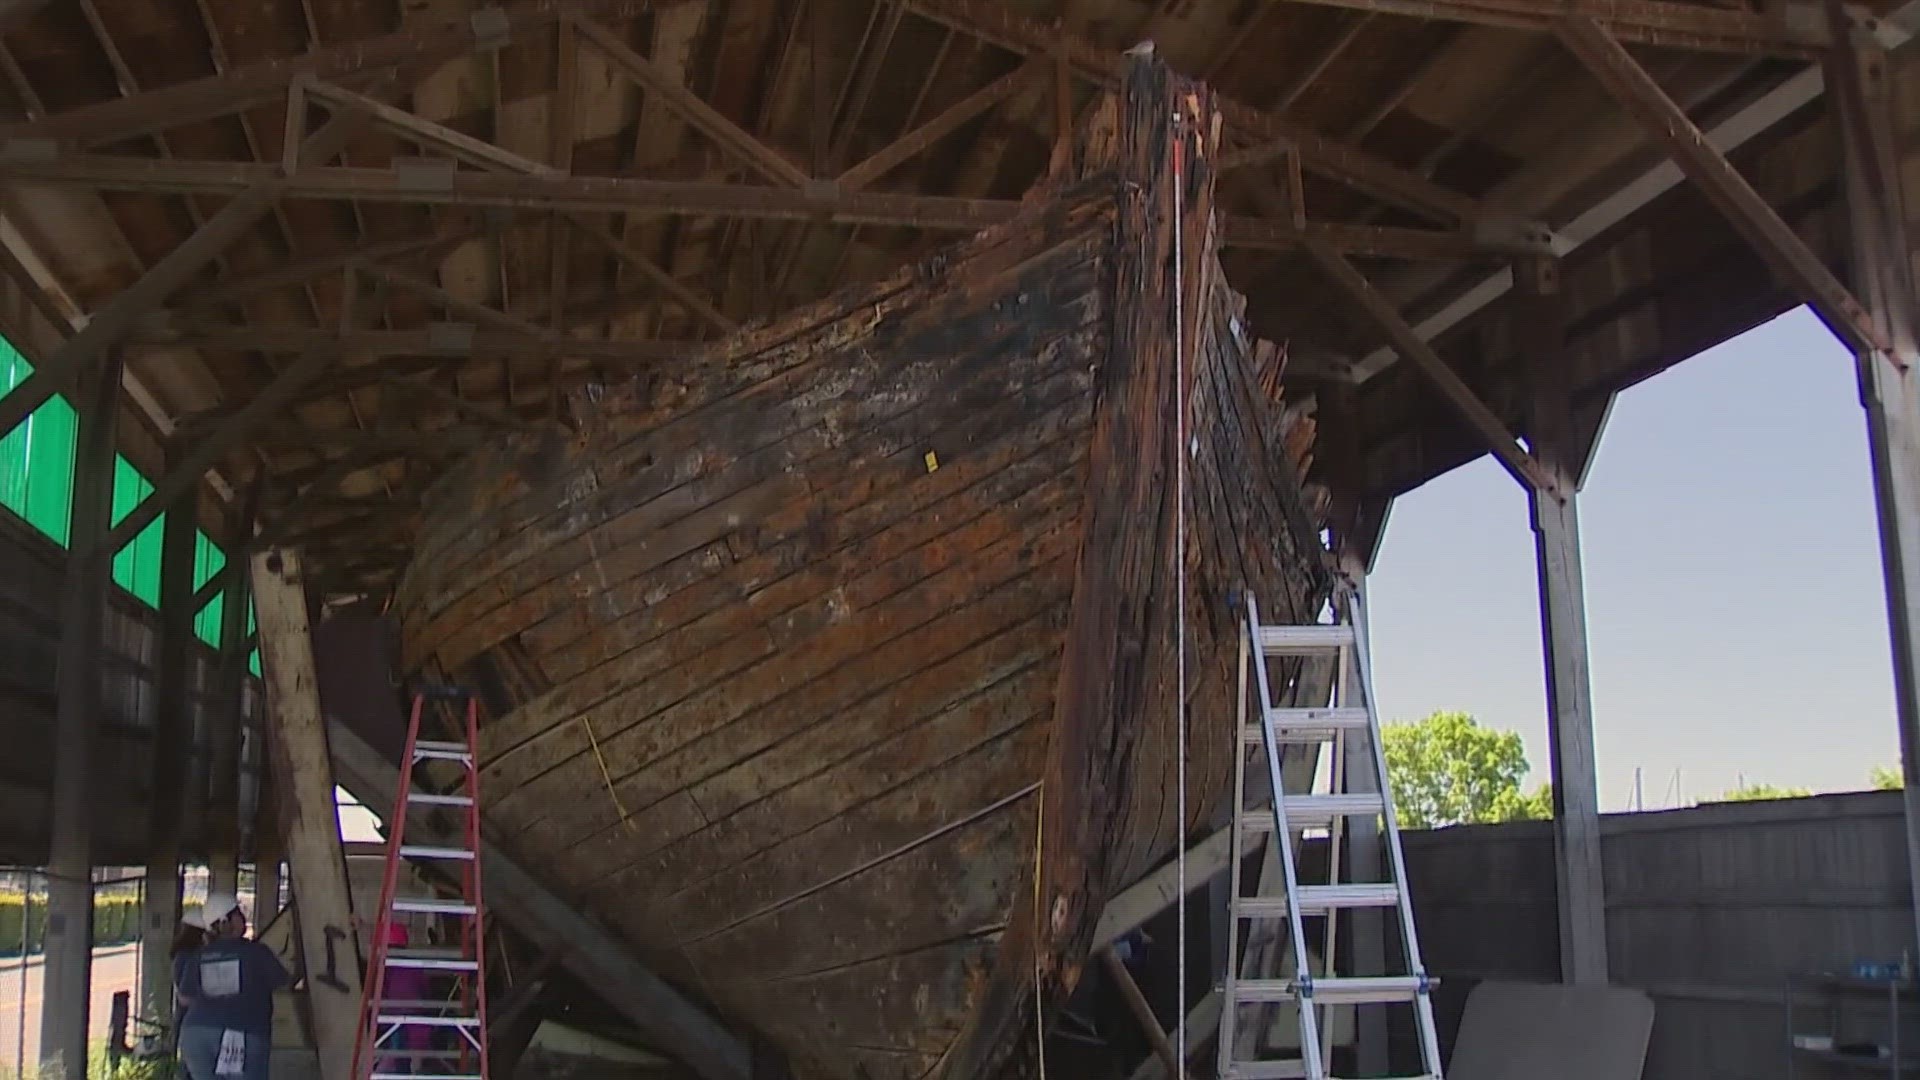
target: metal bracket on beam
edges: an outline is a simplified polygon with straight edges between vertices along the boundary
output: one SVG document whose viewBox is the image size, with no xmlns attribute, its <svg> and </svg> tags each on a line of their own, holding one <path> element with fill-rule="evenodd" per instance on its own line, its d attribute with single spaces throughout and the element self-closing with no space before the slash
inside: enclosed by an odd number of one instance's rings
<svg viewBox="0 0 1920 1080">
<path fill-rule="evenodd" d="M 439 191 L 450 190 L 453 185 L 457 163 L 451 159 L 423 157 L 396 157 L 391 161 L 397 187 L 411 191 Z"/>
<path fill-rule="evenodd" d="M 1501 213 L 1486 213 L 1469 223 L 1469 231 L 1476 242 L 1505 250 L 1531 250 L 1534 254 L 1558 257 L 1573 246 L 1554 233 L 1544 222 Z"/>
<path fill-rule="evenodd" d="M 437 352 L 462 353 L 471 352 L 476 327 L 472 323 L 452 322 L 435 322 L 428 325 L 427 334 L 429 347 Z"/>
<path fill-rule="evenodd" d="M 484 51 L 502 48 L 509 43 L 511 36 L 511 24 L 507 11 L 496 5 L 489 5 L 473 10 L 470 16 L 470 24 L 477 48 Z"/>
</svg>

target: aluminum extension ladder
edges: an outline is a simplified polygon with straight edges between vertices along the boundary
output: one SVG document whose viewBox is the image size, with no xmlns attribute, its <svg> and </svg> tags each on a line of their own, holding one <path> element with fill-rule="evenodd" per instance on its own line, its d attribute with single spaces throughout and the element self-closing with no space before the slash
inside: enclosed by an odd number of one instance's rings
<svg viewBox="0 0 1920 1080">
<path fill-rule="evenodd" d="M 1240 738 L 1235 784 L 1231 851 L 1244 852 L 1243 833 L 1265 832 L 1276 850 L 1286 894 L 1243 896 L 1241 858 L 1232 860 L 1228 967 L 1222 991 L 1218 1075 L 1224 1080 L 1329 1080 L 1332 1042 L 1328 1008 L 1411 1006 L 1424 1066 L 1417 1080 L 1440 1080 L 1441 1064 L 1431 1004 L 1431 984 L 1421 962 L 1389 785 L 1366 655 L 1364 614 L 1353 590 L 1347 588 L 1337 602 L 1341 620 L 1331 624 L 1263 625 L 1251 597 L 1247 601 L 1240 660 Z M 1363 909 L 1395 910 L 1403 949 L 1399 973 L 1336 974 L 1335 929 L 1342 915 Z M 1299 1008 L 1299 1057 L 1236 1060 L 1234 1027 L 1241 1005 L 1294 1002 Z M 1334 697 L 1329 707 L 1276 707 L 1268 662 L 1278 657 L 1335 657 Z M 1341 881 L 1340 840 L 1349 820 L 1373 818 L 1383 823 L 1389 875 L 1388 881 Z M 1293 957 L 1293 972 L 1250 978 L 1239 974 L 1240 942 L 1246 925 L 1279 921 Z M 1281 754 L 1287 746 L 1332 750 L 1326 790 L 1317 790 L 1313 777 L 1288 785 Z M 1326 884 L 1302 882 L 1295 846 L 1304 830 L 1326 829 L 1330 852 Z M 1260 766 L 1273 797 L 1266 806 L 1248 806 L 1247 765 Z M 1372 790 L 1348 790 L 1348 754 L 1366 755 Z M 1309 919 L 1324 919 L 1320 971 L 1315 972 L 1306 934 Z M 1249 705 L 1259 706 L 1250 720 Z"/>
<path fill-rule="evenodd" d="M 384 872 L 354 1051 L 353 1080 L 489 1080 L 489 1067 L 477 763 L 478 703 L 470 691 L 434 686 L 414 693 L 393 811 L 389 817 Z M 411 914 L 457 925 L 457 947 L 389 946 L 389 934 L 397 919 Z M 452 896 L 429 894 L 395 895 L 403 860 L 438 868 L 457 884 Z M 430 700 L 463 706 L 462 737 L 443 741 L 420 739 L 422 718 Z M 408 842 L 407 831 L 430 828 L 419 816 L 450 812 L 459 822 L 454 838 L 436 843 Z M 409 997 L 388 996 L 394 970 L 419 972 L 421 984 L 447 984 Z M 410 1062 L 412 1071 L 397 1071 L 389 1062 Z M 422 1048 L 421 1041 L 442 1044 Z"/>
</svg>

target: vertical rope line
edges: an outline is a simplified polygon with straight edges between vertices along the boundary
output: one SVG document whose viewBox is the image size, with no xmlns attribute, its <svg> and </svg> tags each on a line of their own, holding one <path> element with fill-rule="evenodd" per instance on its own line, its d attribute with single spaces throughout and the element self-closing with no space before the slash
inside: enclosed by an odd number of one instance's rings
<svg viewBox="0 0 1920 1080">
<path fill-rule="evenodd" d="M 1174 543 L 1176 606 L 1176 742 L 1175 751 L 1177 774 L 1177 934 L 1175 1038 L 1177 1074 L 1169 1080 L 1183 1080 L 1187 1058 L 1187 884 L 1186 871 L 1187 787 L 1187 736 L 1185 526 L 1187 432 L 1185 383 L 1184 296 L 1183 270 L 1184 144 L 1177 106 L 1172 116 L 1172 217 L 1173 241 L 1175 414 L 1174 421 L 1175 490 Z"/>
</svg>

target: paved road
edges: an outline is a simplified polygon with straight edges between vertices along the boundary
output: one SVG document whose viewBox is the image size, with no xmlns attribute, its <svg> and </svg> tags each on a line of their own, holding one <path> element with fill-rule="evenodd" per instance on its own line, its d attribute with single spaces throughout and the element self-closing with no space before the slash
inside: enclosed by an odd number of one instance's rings
<svg viewBox="0 0 1920 1080">
<path fill-rule="evenodd" d="M 96 1042 L 104 1039 L 108 1029 L 113 994 L 120 990 L 132 990 L 137 977 L 136 950 L 130 944 L 97 949 L 93 955 L 89 1038 Z M 22 974 L 18 957 L 0 959 L 0 1075 L 13 1076 L 20 1042 L 20 1020 L 22 1013 Z M 25 972 L 25 1024 L 24 1058 L 29 1064 L 37 1060 L 42 989 L 42 969 L 39 957 L 33 957 Z"/>
</svg>

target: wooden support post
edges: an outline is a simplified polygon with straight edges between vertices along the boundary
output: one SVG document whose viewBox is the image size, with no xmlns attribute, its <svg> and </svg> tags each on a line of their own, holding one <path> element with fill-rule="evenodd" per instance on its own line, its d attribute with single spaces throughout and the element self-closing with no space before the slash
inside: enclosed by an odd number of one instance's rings
<svg viewBox="0 0 1920 1080">
<path fill-rule="evenodd" d="M 1920 309 L 1911 261 L 1915 249 L 1904 206 L 1920 194 L 1904 187 L 1889 98 L 1889 59 L 1882 50 L 1863 47 L 1837 26 L 1839 40 L 1825 71 L 1841 127 L 1846 200 L 1849 213 L 1851 283 L 1890 346 L 1887 350 L 1855 350 L 1860 392 L 1866 414 L 1878 512 L 1904 787 L 1909 873 L 1915 896 L 1920 898 L 1920 381 Z M 1915 904 L 1916 931 L 1920 931 L 1920 904 Z"/>
<path fill-rule="evenodd" d="M 271 767 L 285 783 L 287 844 L 299 901 L 299 928 L 322 1080 L 350 1080 L 362 972 L 352 923 L 352 908 L 340 836 L 326 726 L 320 707 L 304 585 L 296 553 L 276 549 L 253 554 L 250 567 L 261 647 Z"/>
<path fill-rule="evenodd" d="M 1580 424 L 1576 419 L 1564 349 L 1564 311 L 1557 293 L 1557 267 L 1535 260 L 1514 269 L 1524 306 L 1521 316 L 1534 378 L 1531 440 L 1537 454 L 1555 476 L 1555 486 L 1528 490 L 1535 537 L 1547 699 L 1555 834 L 1562 981 L 1580 985 L 1604 985 L 1609 981 L 1593 716 L 1576 498 L 1596 448 L 1603 423 Z"/>
<path fill-rule="evenodd" d="M 107 593 L 111 585 L 111 561 L 97 547 L 110 522 L 122 362 L 118 350 L 110 351 L 104 362 L 85 371 L 80 383 L 79 426 L 72 491 L 70 537 L 76 551 L 69 556 L 61 608 L 61 636 L 57 664 L 57 732 L 55 749 L 39 1075 L 48 1080 L 85 1077 L 87 1062 L 92 926 L 92 884 L 93 752 L 100 700 L 99 662 Z"/>
<path fill-rule="evenodd" d="M 194 710 L 189 692 L 195 641 L 193 596 L 196 528 L 195 501 L 189 496 L 170 507 L 163 526 L 160 581 L 160 636 L 156 683 L 153 755 L 139 984 L 138 1011 L 142 1019 L 173 1026 L 172 970 L 168 953 L 180 916 L 182 842 L 194 731 Z"/>
<path fill-rule="evenodd" d="M 210 888 L 236 892 L 238 875 L 240 734 L 249 657 L 253 647 L 247 626 L 249 607 L 249 573 L 244 551 L 237 544 L 222 572 L 224 591 L 217 683 L 208 712 L 208 786 L 205 822 Z M 249 506 L 236 513 L 230 535 L 239 538 L 251 536 L 253 512 Z"/>
<path fill-rule="evenodd" d="M 265 925 L 278 915 L 280 908 L 279 898 L 282 882 L 282 863 L 285 857 L 285 841 L 278 811 L 279 786 L 275 783 L 270 756 L 260 772 L 253 840 L 255 887 L 255 907 L 254 920 L 257 925 Z"/>
<path fill-rule="evenodd" d="M 1148 1002 L 1123 962 L 1110 945 L 1100 950 L 1102 963 L 1109 977 L 1123 997 L 1153 1049 L 1170 1076 L 1187 1078 L 1187 1073 Z"/>
</svg>

